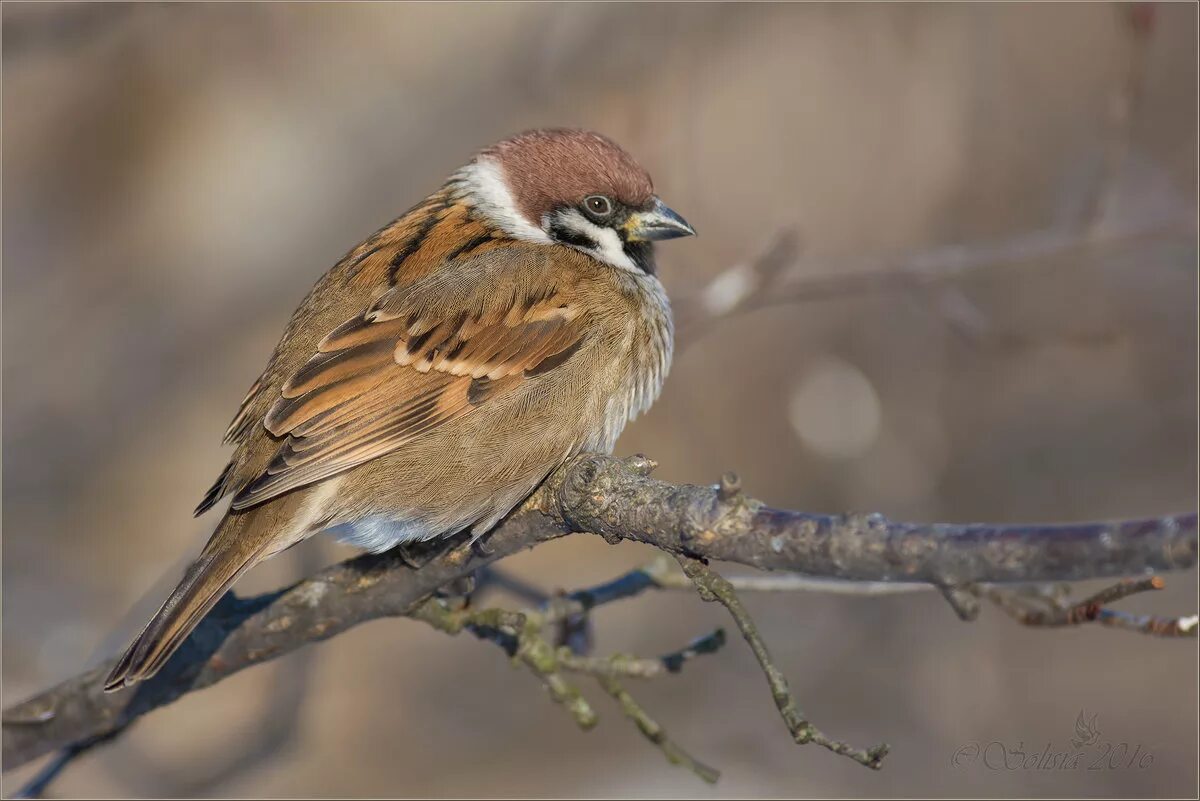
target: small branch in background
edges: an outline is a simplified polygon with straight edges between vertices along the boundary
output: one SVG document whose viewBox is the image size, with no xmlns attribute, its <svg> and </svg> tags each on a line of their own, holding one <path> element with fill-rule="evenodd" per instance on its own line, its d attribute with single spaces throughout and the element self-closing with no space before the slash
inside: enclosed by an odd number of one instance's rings
<svg viewBox="0 0 1200 801">
<path fill-rule="evenodd" d="M 582 612 L 564 617 L 557 623 L 554 641 L 554 645 L 565 647 L 574 655 L 583 656 L 590 654 L 594 646 L 594 633 L 591 615 L 587 612 Z"/>
<path fill-rule="evenodd" d="M 711 633 L 695 639 L 684 648 L 655 659 L 641 658 L 620 654 L 604 657 L 585 657 L 576 655 L 564 646 L 558 652 L 558 662 L 567 670 L 601 676 L 649 679 L 680 672 L 684 663 L 698 656 L 714 653 L 725 645 L 725 633 L 723 629 L 718 629 Z"/>
<path fill-rule="evenodd" d="M 980 606 L 976 598 L 972 595 L 967 587 L 942 585 L 938 587 L 943 597 L 962 621 L 971 622 L 977 619 L 980 612 Z"/>
<path fill-rule="evenodd" d="M 698 656 L 714 653 L 726 645 L 726 638 L 724 630 L 719 628 L 709 634 L 696 639 L 680 650 L 663 656 L 660 660 L 669 672 L 675 673 L 680 671 L 684 663 Z"/>
<path fill-rule="evenodd" d="M 1175 231 L 1195 232 L 1196 210 L 1185 199 L 1172 196 L 1143 199 L 1145 208 L 1118 213 L 1122 174 L 1129 160 L 1133 126 L 1143 100 L 1150 39 L 1158 13 L 1153 3 L 1139 2 L 1116 6 L 1131 40 L 1128 65 L 1112 92 L 1105 124 L 1102 172 L 1086 193 L 1080 213 L 1046 228 L 1018 233 L 1000 240 L 953 244 L 871 259 L 818 266 L 802 262 L 803 250 L 799 229 L 793 225 L 779 230 L 759 257 L 723 270 L 697 293 L 674 300 L 680 351 L 692 345 L 717 320 L 772 307 L 889 291 L 938 287 L 937 308 L 944 321 L 969 340 L 978 341 L 991 334 L 991 327 L 982 311 L 961 291 L 947 282 L 981 270 L 1061 256 L 1100 245 L 1117 245 Z"/>
<path fill-rule="evenodd" d="M 25 784 L 11 797 L 15 799 L 40 799 L 49 787 L 74 760 L 99 745 L 109 742 L 122 733 L 123 729 L 117 729 L 104 735 L 91 737 L 63 748 L 51 759 Z"/>
<path fill-rule="evenodd" d="M 773 573 L 765 575 L 746 575 L 726 576 L 732 587 L 738 592 L 812 592 L 839 595 L 872 596 L 907 594 L 918 592 L 928 592 L 937 588 L 932 585 L 921 583 L 852 581 L 822 578 L 794 573 Z M 695 589 L 684 573 L 671 569 L 670 559 L 660 554 L 646 565 L 631 572 L 645 574 L 656 589 Z"/>
<path fill-rule="evenodd" d="M 1157 576 L 1135 580 L 1123 580 L 1077 603 L 1069 600 L 1070 586 L 1062 584 L 1037 584 L 1010 589 L 988 584 L 973 584 L 951 587 L 933 585 L 878 582 L 856 582 L 816 578 L 797 574 L 762 576 L 731 576 L 724 578 L 736 592 L 815 592 L 839 595 L 876 596 L 938 590 L 945 596 L 960 618 L 968 622 L 976 620 L 980 611 L 976 598 L 986 599 L 1021 624 L 1031 626 L 1066 626 L 1092 622 L 1153 636 L 1196 638 L 1200 629 L 1197 615 L 1167 617 L 1134 615 L 1111 609 L 1107 605 L 1138 593 L 1163 589 L 1166 581 Z M 684 573 L 671 570 L 664 556 L 658 556 L 650 563 L 627 574 L 620 580 L 632 583 L 637 573 L 655 589 L 693 589 L 693 584 Z"/>
<path fill-rule="evenodd" d="M 513 575 L 509 572 L 492 564 L 477 571 L 475 592 L 476 596 L 489 589 L 495 588 L 500 589 L 513 595 L 522 603 L 532 605 L 540 605 L 549 601 L 551 596 L 540 588 Z"/>
<path fill-rule="evenodd" d="M 797 744 L 815 743 L 870 768 L 878 770 L 889 749 L 888 744 L 880 744 L 867 749 L 857 749 L 843 742 L 830 738 L 806 719 L 798 707 L 782 672 L 775 664 L 755 624 L 728 581 L 698 559 L 680 556 L 679 562 L 688 578 L 692 581 L 703 600 L 719 602 L 727 609 L 756 657 L 766 677 L 774 701 L 786 726 Z"/>
<path fill-rule="evenodd" d="M 551 617 L 557 619 L 574 614 L 587 613 L 598 607 L 623 599 L 633 597 L 656 586 L 656 578 L 644 569 L 637 569 L 629 572 L 609 582 L 561 596 L 549 605 L 547 612 Z"/>
<path fill-rule="evenodd" d="M 707 783 L 714 784 L 718 781 L 720 775 L 719 771 L 695 759 L 685 750 L 672 741 L 660 725 L 649 716 L 633 697 L 614 677 L 598 676 L 597 680 L 600 685 L 620 706 L 625 715 L 633 721 L 641 733 L 652 743 L 659 748 L 670 763 L 685 767 Z"/>
<path fill-rule="evenodd" d="M 767 296 L 778 290 L 786 273 L 796 265 L 801 253 L 801 238 L 797 227 L 786 227 L 776 233 L 762 253 L 748 263 L 735 265 L 722 271 L 697 294 L 673 301 L 673 307 L 679 348 L 686 347 L 697 339 L 710 321 L 749 311 L 768 304 Z"/>
<path fill-rule="evenodd" d="M 554 701 L 564 706 L 583 730 L 596 726 L 598 718 L 580 691 L 561 676 L 564 671 L 592 676 L 608 694 L 617 700 L 624 712 L 671 763 L 685 767 L 707 782 L 716 782 L 719 772 L 696 760 L 669 738 L 663 728 L 651 718 L 620 682 L 619 678 L 654 678 L 678 671 L 686 660 L 703 653 L 714 653 L 725 641 L 721 630 L 697 640 L 684 649 L 655 660 L 619 654 L 603 657 L 585 657 L 576 655 L 566 646 L 555 648 L 546 636 L 546 630 L 559 621 L 554 614 L 532 609 L 516 612 L 493 608 L 480 610 L 450 609 L 444 599 L 430 598 L 413 609 L 408 615 L 452 636 L 468 629 L 479 638 L 497 643 L 516 664 L 522 665 L 541 680 Z M 559 608 L 557 612 L 570 615 L 572 611 Z"/>
<path fill-rule="evenodd" d="M 524 614 L 494 608 L 482 610 L 450 610 L 442 599 L 431 598 L 416 606 L 408 616 L 420 620 L 445 633 L 455 635 L 467 628 L 478 637 L 498 643 L 515 662 L 522 664 L 541 680 L 553 700 L 565 708 L 580 728 L 586 730 L 592 728 L 597 722 L 596 715 L 579 691 L 562 677 L 551 646 L 540 635 L 540 626 Z"/>
<path fill-rule="evenodd" d="M 1135 580 L 1125 580 L 1110 586 L 1080 601 L 1072 602 L 1064 596 L 1046 595 L 1032 597 L 993 587 L 980 587 L 972 589 L 975 595 L 989 599 L 1020 624 L 1037 627 L 1061 627 L 1096 622 L 1109 626 L 1160 637 L 1197 637 L 1197 615 L 1166 618 L 1155 616 L 1136 616 L 1106 607 L 1110 604 L 1134 594 L 1164 589 L 1165 583 L 1161 577 L 1154 576 Z"/>
<path fill-rule="evenodd" d="M 942 288 L 940 316 L 970 340 L 978 340 L 991 329 L 981 311 L 960 291 L 954 291 L 947 283 L 977 271 L 1061 256 L 1101 245 L 1112 246 L 1179 231 L 1195 232 L 1196 210 L 1176 202 L 1171 208 L 1085 226 L 1061 225 L 1020 233 L 999 241 L 940 246 L 904 254 L 816 267 L 801 259 L 800 238 L 794 226 L 780 230 L 760 258 L 723 270 L 700 291 L 673 301 L 680 352 L 694 344 L 719 320 L 765 309 L 823 300 L 934 287 Z"/>
<path fill-rule="evenodd" d="M 1132 615 L 1118 610 L 1100 609 L 1096 621 L 1103 625 L 1160 637 L 1169 637 L 1196 638 L 1199 618 L 1195 615 L 1168 618 L 1149 615 Z"/>
</svg>

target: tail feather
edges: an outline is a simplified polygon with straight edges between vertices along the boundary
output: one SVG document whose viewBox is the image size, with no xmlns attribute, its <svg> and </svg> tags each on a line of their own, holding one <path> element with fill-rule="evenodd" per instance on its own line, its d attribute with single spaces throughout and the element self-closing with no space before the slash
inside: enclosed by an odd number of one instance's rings
<svg viewBox="0 0 1200 801">
<path fill-rule="evenodd" d="M 128 648 L 105 680 L 104 690 L 111 692 L 152 677 L 178 648 L 197 625 L 236 580 L 259 560 L 263 550 L 244 536 L 244 524 L 253 512 L 227 515 L 200 556 L 188 568 L 183 579 L 145 628 Z"/>
</svg>

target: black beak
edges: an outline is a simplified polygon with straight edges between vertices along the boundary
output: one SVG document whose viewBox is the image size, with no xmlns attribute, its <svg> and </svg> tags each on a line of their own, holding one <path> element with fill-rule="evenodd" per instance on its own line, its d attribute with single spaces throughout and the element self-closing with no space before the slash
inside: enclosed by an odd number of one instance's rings
<svg viewBox="0 0 1200 801">
<path fill-rule="evenodd" d="M 695 235 L 695 229 L 678 214 L 656 197 L 650 209 L 631 214 L 623 227 L 626 235 L 626 240 L 631 242 L 664 240 Z"/>
</svg>

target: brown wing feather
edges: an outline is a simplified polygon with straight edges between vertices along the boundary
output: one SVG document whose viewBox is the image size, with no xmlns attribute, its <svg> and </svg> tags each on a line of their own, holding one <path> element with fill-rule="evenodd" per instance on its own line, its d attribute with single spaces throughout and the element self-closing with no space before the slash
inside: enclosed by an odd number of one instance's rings
<svg viewBox="0 0 1200 801">
<path fill-rule="evenodd" d="M 223 438 L 223 443 L 228 444 L 240 439 L 244 434 L 247 428 L 254 422 L 251 413 L 256 397 L 263 387 L 263 379 L 261 375 L 254 383 L 243 399 L 235 416 L 227 428 Z"/>
<path fill-rule="evenodd" d="M 549 291 L 538 269 L 550 270 L 549 261 L 526 247 L 497 250 L 447 268 L 412 286 L 388 291 L 365 313 L 337 327 L 322 340 L 310 360 L 287 379 L 263 421 L 269 433 L 285 439 L 267 469 L 237 493 L 231 508 L 244 509 L 401 448 L 405 443 L 472 410 L 550 369 L 542 366 L 565 353 L 568 358 L 581 344 L 583 325 L 570 286 Z"/>
</svg>

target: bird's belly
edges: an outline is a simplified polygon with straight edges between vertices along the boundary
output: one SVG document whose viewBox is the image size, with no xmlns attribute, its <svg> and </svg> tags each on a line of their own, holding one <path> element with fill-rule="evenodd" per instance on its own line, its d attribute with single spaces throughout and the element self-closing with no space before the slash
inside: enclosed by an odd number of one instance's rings
<svg viewBox="0 0 1200 801">
<path fill-rule="evenodd" d="M 526 498 L 547 475 L 570 456 L 584 449 L 587 438 L 586 425 L 579 414 L 571 420 L 561 420 L 561 415 L 545 415 L 527 407 L 513 409 L 509 415 L 469 416 L 441 425 L 388 454 L 349 470 L 327 514 L 325 530 L 348 544 L 378 553 L 398 544 L 450 535 L 468 528 L 481 535 Z"/>
<path fill-rule="evenodd" d="M 398 545 L 410 542 L 427 540 L 437 533 L 431 534 L 427 525 L 416 519 L 397 519 L 388 515 L 372 515 L 350 522 L 342 523 L 325 529 L 325 533 L 332 535 L 341 542 L 374 553 L 380 553 Z"/>
<path fill-rule="evenodd" d="M 468 529 L 480 536 L 525 499 L 556 468 L 573 455 L 583 452 L 610 453 L 627 422 L 652 401 L 661 382 L 661 371 L 632 370 L 597 383 L 594 376 L 574 376 L 574 381 L 545 386 L 541 391 L 504 400 L 504 409 L 493 408 L 490 415 L 468 415 L 430 430 L 395 451 L 347 471 L 328 515 L 325 530 L 347 543 L 376 553 L 406 542 L 425 540 Z"/>
</svg>

